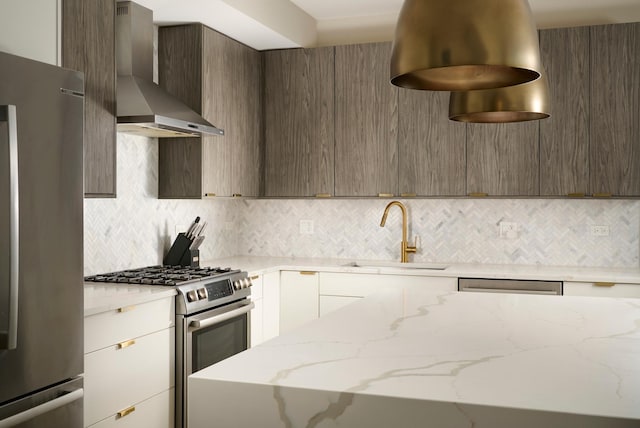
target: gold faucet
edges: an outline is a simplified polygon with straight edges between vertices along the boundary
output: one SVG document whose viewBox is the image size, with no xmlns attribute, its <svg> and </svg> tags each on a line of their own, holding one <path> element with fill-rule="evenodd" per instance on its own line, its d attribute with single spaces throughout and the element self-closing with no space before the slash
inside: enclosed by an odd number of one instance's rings
<svg viewBox="0 0 640 428">
<path fill-rule="evenodd" d="M 401 202 L 397 201 L 391 201 L 386 207 L 383 214 L 380 225 L 380 226 L 384 228 L 389 211 L 392 206 L 397 206 L 401 209 L 402 213 L 402 232 L 401 255 L 401 262 L 404 263 L 408 262 L 408 253 L 417 253 L 417 238 L 414 246 L 409 246 L 407 238 L 407 228 L 408 224 L 407 217 L 407 211 L 405 206 Z"/>
</svg>

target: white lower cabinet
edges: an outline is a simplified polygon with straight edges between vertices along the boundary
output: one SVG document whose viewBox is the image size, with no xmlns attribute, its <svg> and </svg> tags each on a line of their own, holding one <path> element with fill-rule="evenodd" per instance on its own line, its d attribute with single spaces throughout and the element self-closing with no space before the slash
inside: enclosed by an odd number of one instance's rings
<svg viewBox="0 0 640 428">
<path fill-rule="evenodd" d="M 640 298 L 640 284 L 630 284 L 607 282 L 564 282 L 563 287 L 563 294 L 569 296 L 584 296 L 607 297 Z"/>
<path fill-rule="evenodd" d="M 123 410 L 121 414 L 113 415 L 91 426 L 90 428 L 174 428 L 174 396 L 175 390 L 172 388 L 154 396 Z"/>
<path fill-rule="evenodd" d="M 162 427 L 174 427 L 173 400 L 167 397 L 173 396 L 175 364 L 174 298 L 170 297 L 131 307 L 127 307 L 86 317 L 85 322 L 84 390 L 84 426 L 153 428 Z"/>
<path fill-rule="evenodd" d="M 404 275 L 372 274 L 325 272 L 321 272 L 319 276 L 319 312 L 321 316 L 343 307 L 364 297 L 386 288 L 401 287 L 412 285 L 419 286 L 438 291 L 457 291 L 457 278 L 447 277 L 435 277 Z"/>
<path fill-rule="evenodd" d="M 319 298 L 319 316 L 321 317 L 329 313 L 339 309 L 357 301 L 362 299 L 362 297 L 344 296 L 320 295 Z"/>
<path fill-rule="evenodd" d="M 277 337 L 280 333 L 280 272 L 276 271 L 262 275 L 262 279 L 263 287 L 262 291 L 263 295 L 262 332 L 264 341 Z"/>
<path fill-rule="evenodd" d="M 280 333 L 286 332 L 298 327 L 319 317 L 319 293 L 318 295 L 319 276 L 318 272 L 306 271 L 282 271 L 280 278 Z"/>
</svg>

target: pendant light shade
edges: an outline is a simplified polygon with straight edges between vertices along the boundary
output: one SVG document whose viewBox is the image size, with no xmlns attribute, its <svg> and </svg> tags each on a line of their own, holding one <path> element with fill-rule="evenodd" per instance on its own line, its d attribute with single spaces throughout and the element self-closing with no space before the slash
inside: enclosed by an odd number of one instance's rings
<svg viewBox="0 0 640 428">
<path fill-rule="evenodd" d="M 452 92 L 450 96 L 449 113 L 449 118 L 454 121 L 478 123 L 497 123 L 518 122 L 543 119 L 550 116 L 550 99 L 548 83 L 543 71 L 540 78 L 532 82 L 503 88 L 479 90 L 460 92 Z"/>
<path fill-rule="evenodd" d="M 410 89 L 460 91 L 504 87 L 532 81 L 538 78 L 541 67 L 537 31 L 527 0 L 405 0 L 398 19 L 391 60 L 391 84 Z"/>
</svg>

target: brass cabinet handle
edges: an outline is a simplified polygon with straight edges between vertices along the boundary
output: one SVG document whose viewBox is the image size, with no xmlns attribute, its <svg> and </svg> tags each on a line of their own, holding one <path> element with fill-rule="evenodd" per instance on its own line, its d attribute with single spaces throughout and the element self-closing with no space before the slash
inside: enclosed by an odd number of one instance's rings
<svg viewBox="0 0 640 428">
<path fill-rule="evenodd" d="M 255 280 L 259 279 L 260 276 L 258 275 L 257 275 L 250 277 L 251 280 Z"/>
<path fill-rule="evenodd" d="M 391 193 L 380 193 L 379 192 L 378 197 L 383 198 L 391 197 L 395 196 Z"/>
<path fill-rule="evenodd" d="M 611 287 L 615 286 L 615 283 L 611 282 L 596 282 L 595 281 L 594 286 L 603 287 Z"/>
<path fill-rule="evenodd" d="M 119 418 L 117 419 L 122 418 L 134 412 L 135 410 L 135 406 L 131 406 L 131 407 L 125 409 L 118 412 L 117 411 L 116 417 Z"/>
<path fill-rule="evenodd" d="M 415 193 L 401 193 L 400 196 L 403 197 L 415 197 L 418 195 Z"/>
<path fill-rule="evenodd" d="M 576 192 L 574 193 L 568 193 L 567 196 L 571 198 L 583 198 L 587 195 L 583 192 Z"/>
<path fill-rule="evenodd" d="M 217 195 L 214 193 L 205 193 L 204 196 L 207 197 L 214 197 Z"/>
<path fill-rule="evenodd" d="M 238 193 L 234 193 L 233 195 L 232 193 L 232 197 L 242 197 L 242 194 Z"/>
<path fill-rule="evenodd" d="M 482 192 L 472 192 L 467 195 L 470 197 L 487 197 L 488 195 L 488 193 Z"/>
<path fill-rule="evenodd" d="M 137 307 L 134 305 L 129 305 L 131 306 L 122 307 L 117 309 L 117 312 L 120 313 L 128 312 L 133 310 Z"/>
<path fill-rule="evenodd" d="M 314 195 L 316 196 L 314 197 L 319 198 L 330 198 L 332 195 L 329 193 L 318 193 Z"/>
<path fill-rule="evenodd" d="M 314 271 L 300 271 L 299 274 L 302 275 L 315 275 L 318 273 Z"/>
<path fill-rule="evenodd" d="M 116 347 L 116 349 L 123 349 L 131 346 L 135 344 L 136 343 L 134 339 L 131 339 L 117 344 Z"/>
<path fill-rule="evenodd" d="M 604 193 L 594 193 L 592 196 L 595 198 L 609 198 L 613 196 L 612 193 L 608 193 L 602 192 Z"/>
</svg>

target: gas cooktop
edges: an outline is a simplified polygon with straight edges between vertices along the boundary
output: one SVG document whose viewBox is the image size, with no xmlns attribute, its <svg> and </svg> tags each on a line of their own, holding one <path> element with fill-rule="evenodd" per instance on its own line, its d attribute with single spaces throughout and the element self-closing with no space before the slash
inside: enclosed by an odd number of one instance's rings
<svg viewBox="0 0 640 428">
<path fill-rule="evenodd" d="M 88 282 L 101 282 L 131 284 L 156 285 L 167 286 L 176 286 L 224 275 L 240 272 L 240 270 L 232 270 L 231 268 L 209 267 L 202 268 L 196 267 L 170 266 L 154 266 L 89 276 L 83 279 Z"/>
</svg>

